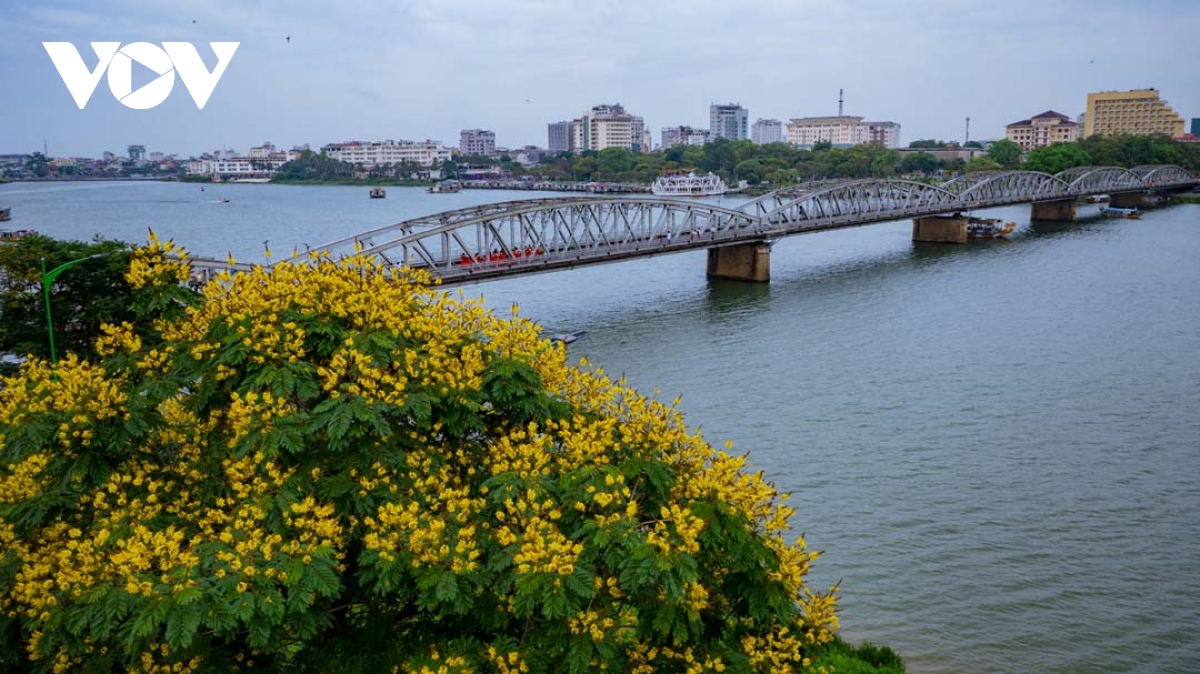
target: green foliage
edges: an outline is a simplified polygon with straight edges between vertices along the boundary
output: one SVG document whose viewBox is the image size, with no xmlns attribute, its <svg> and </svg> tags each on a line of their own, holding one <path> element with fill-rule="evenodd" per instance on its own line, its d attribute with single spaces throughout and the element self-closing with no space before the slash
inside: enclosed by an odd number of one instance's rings
<svg viewBox="0 0 1200 674">
<path fill-rule="evenodd" d="M 830 668 L 837 674 L 905 674 L 906 669 L 901 657 L 887 646 L 877 646 L 865 641 L 857 647 L 850 645 L 839 637 L 824 647 L 814 661 L 815 666 Z"/>
<path fill-rule="evenodd" d="M 41 281 L 41 260 L 45 258 L 45 269 L 50 271 L 67 262 L 96 255 L 105 256 L 81 263 L 61 273 L 51 286 L 51 307 L 57 353 L 61 356 L 73 351 L 88 359 L 95 356 L 94 345 L 102 324 L 133 320 L 133 292 L 123 277 L 129 265 L 129 244 L 97 238 L 93 242 L 61 241 L 40 234 L 19 241 L 0 245 L 0 354 L 5 352 L 49 358 L 49 350 L 45 305 Z"/>
<path fill-rule="evenodd" d="M 1025 170 L 1043 172 L 1052 175 L 1073 167 L 1092 165 L 1092 158 L 1076 143 L 1058 143 L 1034 149 L 1029 154 L 1021 168 Z"/>
<path fill-rule="evenodd" d="M 940 160 L 931 154 L 923 152 L 906 154 L 904 158 L 900 163 L 899 170 L 904 173 L 920 173 L 926 175 L 934 173 L 943 169 L 945 163 Z"/>
<path fill-rule="evenodd" d="M 942 149 L 955 146 L 954 144 L 939 140 L 931 139 L 923 139 L 910 142 L 909 149 Z"/>
<path fill-rule="evenodd" d="M 280 167 L 272 182 L 323 181 L 352 178 L 354 173 L 354 168 L 352 164 L 331 158 L 322 153 L 305 150 L 298 159 L 287 162 Z"/>
<path fill-rule="evenodd" d="M 995 141 L 988 149 L 988 157 L 1004 169 L 1010 170 L 1018 168 L 1023 150 L 1019 144 L 1013 141 L 1006 139 Z"/>
<path fill-rule="evenodd" d="M 968 162 L 964 168 L 965 172 L 992 171 L 999 170 L 1002 168 L 1000 164 L 986 156 L 976 156 Z"/>
<path fill-rule="evenodd" d="M 0 643 L 7 671 L 290 672 L 683 672 L 705 661 L 734 673 L 800 671 L 836 631 L 835 598 L 806 586 L 807 567 L 818 556 L 788 534 L 791 512 L 760 473 L 744 471 L 745 458 L 716 451 L 685 426 L 679 410 L 641 396 L 601 372 L 568 367 L 564 349 L 539 338 L 537 326 L 431 290 L 422 276 L 362 258 L 291 262 L 239 274 L 206 287 L 203 302 L 175 301 L 175 290 L 187 274 L 171 243 L 136 250 L 126 279 L 146 301 L 133 325 L 112 326 L 98 342 L 96 361 L 31 362 L 0 386 Z"/>
<path fill-rule="evenodd" d="M 27 159 L 25 165 L 26 169 L 34 175 L 38 177 L 45 177 L 50 173 L 48 159 L 42 152 L 34 152 Z"/>
</svg>

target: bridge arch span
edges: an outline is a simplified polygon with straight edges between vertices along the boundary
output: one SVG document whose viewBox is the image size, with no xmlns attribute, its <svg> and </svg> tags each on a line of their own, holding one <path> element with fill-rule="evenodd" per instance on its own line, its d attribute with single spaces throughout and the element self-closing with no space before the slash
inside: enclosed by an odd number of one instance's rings
<svg viewBox="0 0 1200 674">
<path fill-rule="evenodd" d="M 1070 185 L 1071 193 L 1075 195 L 1143 189 L 1144 184 L 1140 176 L 1134 172 L 1120 167 L 1100 167 L 1089 166 L 1067 169 L 1055 175 L 1059 178 Z"/>
<path fill-rule="evenodd" d="M 957 185 L 964 187 L 958 193 L 958 198 L 969 208 L 985 202 L 991 204 L 1022 203 L 1063 198 L 1070 196 L 1068 184 L 1060 179 L 1045 173 L 1028 171 L 1003 171 L 1001 172 L 980 172 L 987 173 L 968 184 L 964 182 Z"/>
<path fill-rule="evenodd" d="M 1139 176 L 1144 184 L 1149 187 L 1154 187 L 1168 185 L 1175 185 L 1195 180 L 1191 173 L 1181 167 L 1174 165 L 1142 165 L 1129 170 Z"/>
<path fill-rule="evenodd" d="M 715 245 L 732 238 L 743 238 L 759 224 L 758 219 L 741 211 L 705 203 L 644 197 L 607 196 L 525 200 L 463 209 L 406 221 L 327 244 L 320 249 L 336 254 L 357 243 L 364 255 L 377 255 L 389 263 L 425 268 L 444 280 L 474 277 L 481 278 L 585 264 Z"/>
<path fill-rule="evenodd" d="M 895 179 L 865 179 L 845 182 L 799 196 L 776 207 L 760 216 L 766 226 L 773 230 L 807 221 L 819 221 L 824 225 L 837 225 L 842 222 L 859 224 L 896 219 L 954 210 L 960 204 L 956 195 L 940 187 L 912 181 Z"/>
</svg>

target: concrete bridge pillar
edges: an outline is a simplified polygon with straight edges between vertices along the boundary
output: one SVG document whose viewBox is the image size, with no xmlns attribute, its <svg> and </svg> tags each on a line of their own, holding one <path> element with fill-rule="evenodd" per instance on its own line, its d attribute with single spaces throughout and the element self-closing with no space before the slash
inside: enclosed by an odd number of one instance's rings
<svg viewBox="0 0 1200 674">
<path fill-rule="evenodd" d="M 771 244 L 765 241 L 748 243 L 708 249 L 707 274 L 708 278 L 715 278 L 765 283 L 770 281 L 770 252 Z"/>
<path fill-rule="evenodd" d="M 1032 203 L 1031 219 L 1037 221 L 1062 222 L 1074 222 L 1076 217 L 1076 201 L 1072 199 L 1041 202 Z"/>
<path fill-rule="evenodd" d="M 1142 208 L 1146 205 L 1145 194 L 1138 192 L 1129 192 L 1127 193 L 1119 193 L 1110 195 L 1109 206 L 1116 208 Z"/>
<path fill-rule="evenodd" d="M 945 216 L 939 215 L 915 218 L 913 222 L 913 229 L 912 240 L 916 242 L 936 242 L 967 243 L 967 218 L 960 214 Z"/>
</svg>

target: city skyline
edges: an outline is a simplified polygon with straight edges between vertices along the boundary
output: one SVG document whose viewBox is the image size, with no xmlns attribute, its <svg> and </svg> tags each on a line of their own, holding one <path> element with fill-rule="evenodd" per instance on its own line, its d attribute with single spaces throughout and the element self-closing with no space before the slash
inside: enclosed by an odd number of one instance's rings
<svg viewBox="0 0 1200 674">
<path fill-rule="evenodd" d="M 1200 95 L 1191 72 L 1200 52 L 1191 35 L 1200 20 L 1200 6 L 1176 0 L 1162 0 L 1131 7 L 1121 1 L 993 4 L 936 0 L 898 5 L 875 0 L 852 3 L 757 0 L 745 3 L 662 3 L 646 6 L 620 0 L 602 5 L 536 0 L 488 0 L 466 4 L 374 0 L 349 6 L 266 0 L 248 5 L 213 0 L 154 5 L 137 0 L 117 0 L 99 11 L 82 2 L 13 2 L 0 8 L 0 81 L 11 104 L 0 111 L 0 153 L 41 151 L 44 140 L 53 156 L 98 156 L 134 144 L 185 157 L 216 149 L 245 149 L 271 139 L 281 147 L 355 140 L 437 140 L 454 147 L 462 129 L 491 129 L 499 147 L 546 146 L 546 124 L 575 117 L 593 105 L 619 102 L 642 117 L 651 131 L 683 125 L 706 129 L 710 104 L 739 101 L 753 120 L 836 115 L 838 90 L 845 89 L 845 114 L 893 121 L 903 126 L 905 142 L 925 138 L 963 141 L 968 115 L 973 139 L 1003 138 L 1007 124 L 1053 108 L 1073 118 L 1085 109 L 1088 92 L 1153 88 L 1184 118 L 1200 117 Z M 216 62 L 208 41 L 239 41 L 240 45 L 203 111 L 198 109 L 179 82 L 164 103 L 148 111 L 125 108 L 101 80 L 85 110 L 78 109 L 42 45 L 44 41 L 71 41 L 93 69 L 90 41 L 191 41 L 210 70 Z M 1135 40 L 1096 39 L 1117 29 Z M 134 88 L 150 80 L 134 71 Z"/>
</svg>

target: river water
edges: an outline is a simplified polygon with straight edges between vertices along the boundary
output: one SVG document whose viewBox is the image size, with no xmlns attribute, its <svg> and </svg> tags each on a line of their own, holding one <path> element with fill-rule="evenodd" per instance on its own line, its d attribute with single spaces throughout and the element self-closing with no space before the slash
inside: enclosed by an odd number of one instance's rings
<svg viewBox="0 0 1200 674">
<path fill-rule="evenodd" d="M 1200 205 L 1178 205 L 1150 211 L 1139 221 L 1086 218 L 1068 225 L 1030 223 L 1028 206 L 982 212 L 1018 222 L 1010 240 L 955 245 L 911 243 L 909 221 L 788 238 L 774 245 L 770 285 L 706 281 L 702 251 L 467 286 L 505 312 L 513 303 L 552 332 L 587 331 L 569 349 L 667 400 L 681 394 L 688 420 L 717 445 L 730 437 L 781 489 L 792 493 L 793 527 L 824 553 L 809 578 L 819 588 L 841 581 L 841 618 L 846 638 L 889 644 L 903 655 L 913 672 L 1199 672 L 1200 649 Z M 435 211 L 546 194 L 478 191 L 433 196 L 414 188 L 388 188 L 388 199 L 370 201 L 360 187 L 206 186 L 165 183 L 0 185 L 0 205 L 13 206 L 11 228 L 28 227 L 59 238 L 107 237 L 142 242 L 149 227 L 198 254 L 261 262 L 264 240 L 278 254 Z"/>
</svg>

